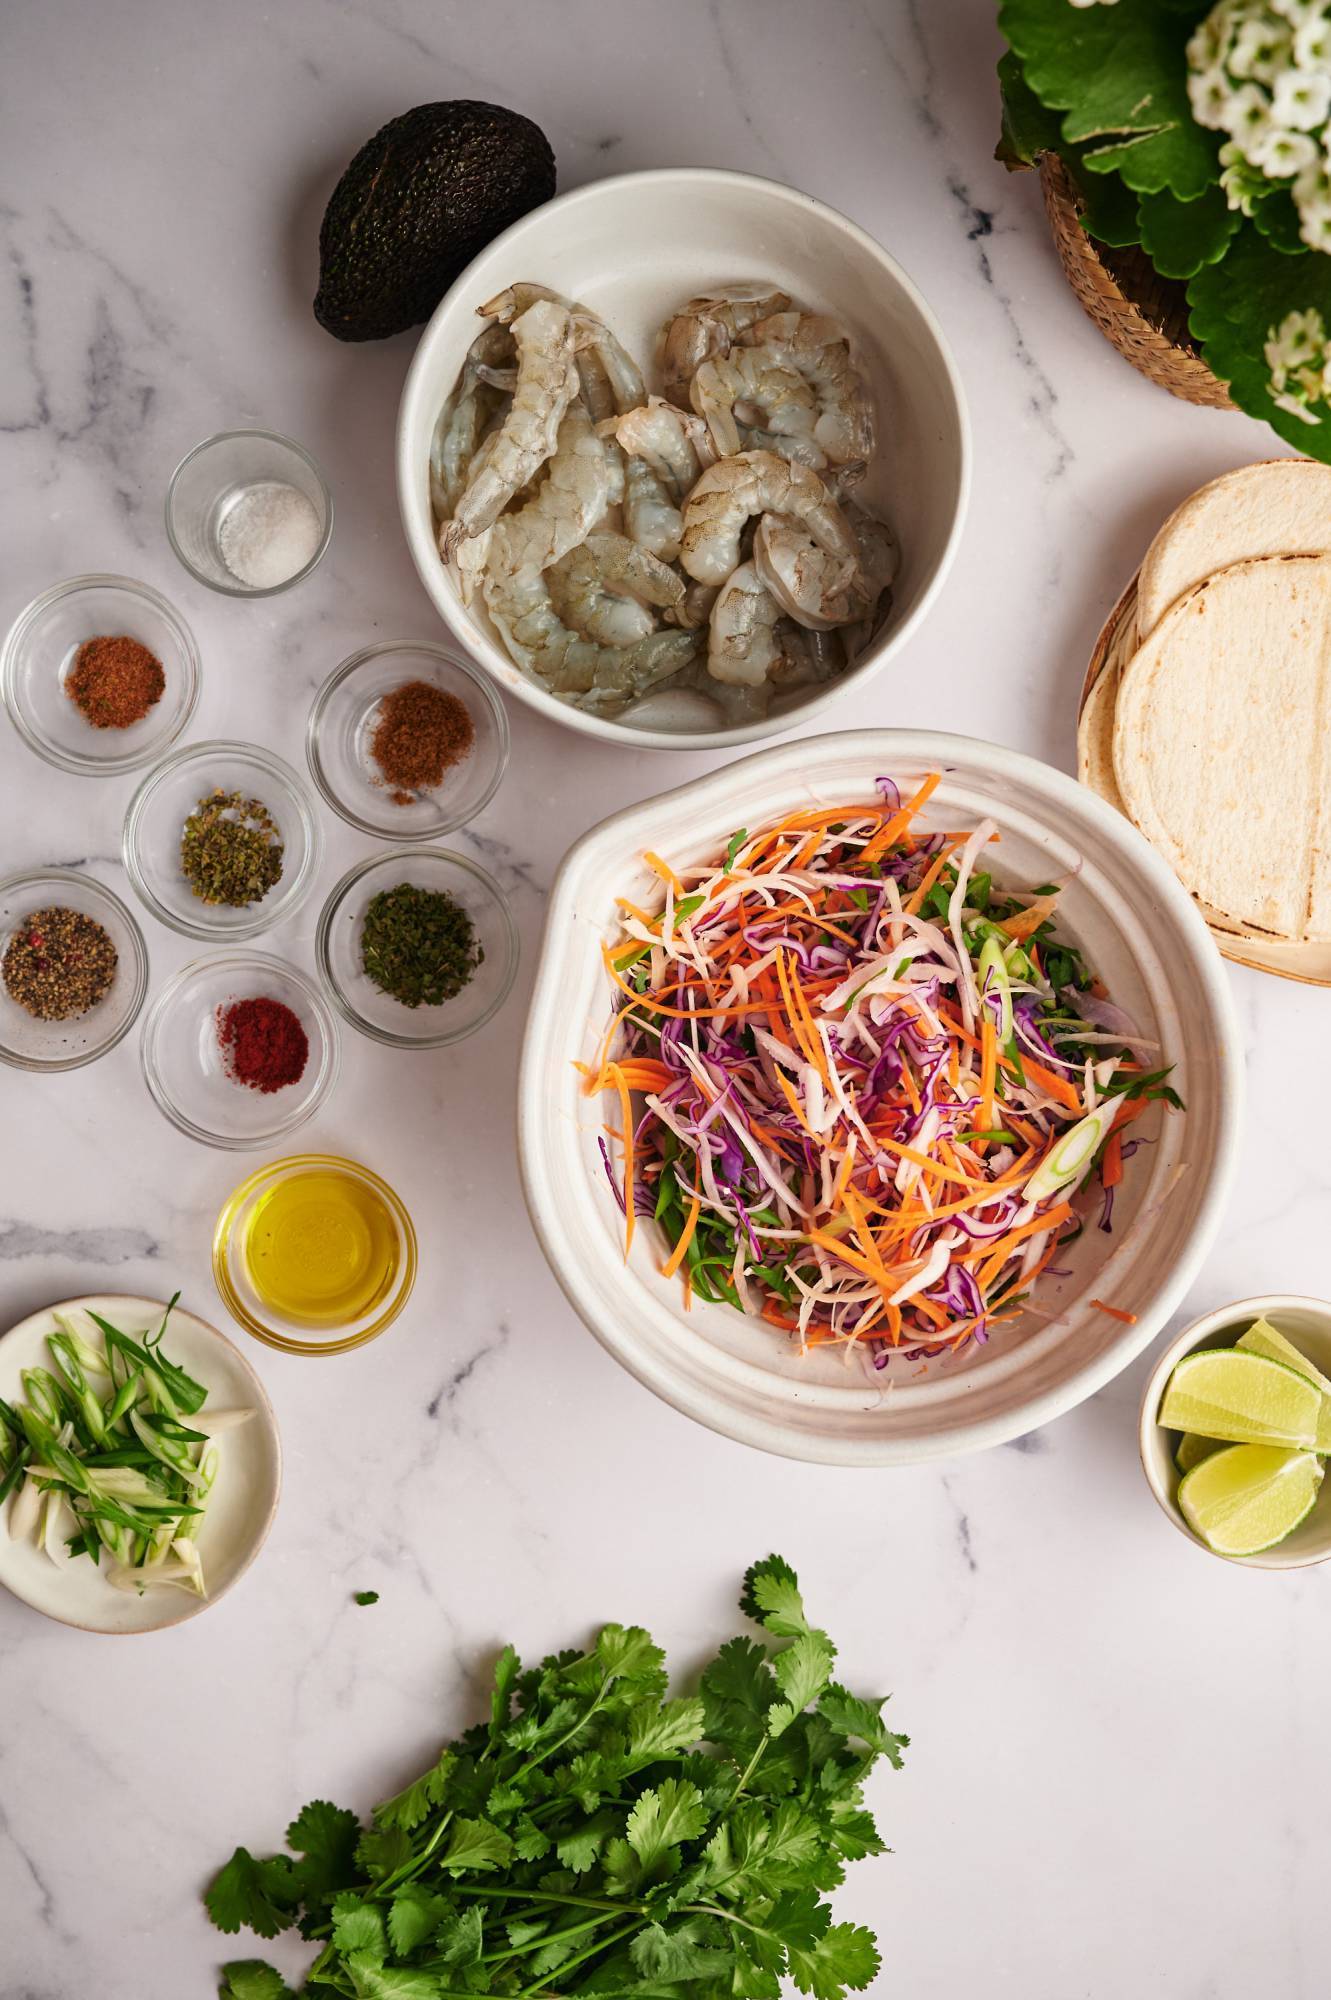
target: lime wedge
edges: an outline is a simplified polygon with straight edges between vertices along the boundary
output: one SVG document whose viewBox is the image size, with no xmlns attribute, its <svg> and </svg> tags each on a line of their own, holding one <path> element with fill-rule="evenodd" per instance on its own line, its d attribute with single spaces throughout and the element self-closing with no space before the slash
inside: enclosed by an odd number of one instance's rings
<svg viewBox="0 0 1331 2000">
<path fill-rule="evenodd" d="M 1237 1342 L 1238 1347 L 1282 1363 L 1303 1375 L 1316 1386 L 1322 1397 L 1315 1448 L 1321 1452 L 1331 1452 L 1331 1382 L 1319 1372 L 1302 1352 L 1265 1318 L 1259 1318 Z"/>
<path fill-rule="evenodd" d="M 1178 1488 L 1178 1505 L 1190 1527 L 1214 1551 L 1225 1556 L 1250 1556 L 1278 1544 L 1300 1524 L 1315 1503 L 1322 1478 L 1322 1463 L 1315 1454 L 1256 1445 L 1236 1445 L 1212 1455 L 1185 1475 Z"/>
<path fill-rule="evenodd" d="M 1187 1356 L 1175 1367 L 1165 1391 L 1157 1420 L 1165 1427 L 1238 1443 L 1278 1445 L 1303 1450 L 1314 1448 L 1322 1400 L 1313 1382 L 1278 1361 L 1237 1349 L 1203 1350 Z"/>
<path fill-rule="evenodd" d="M 1223 1441 L 1204 1437 L 1194 1432 L 1185 1432 L 1181 1439 L 1175 1453 L 1175 1464 L 1180 1474 L 1187 1472 L 1217 1451 L 1225 1448 Z"/>
</svg>

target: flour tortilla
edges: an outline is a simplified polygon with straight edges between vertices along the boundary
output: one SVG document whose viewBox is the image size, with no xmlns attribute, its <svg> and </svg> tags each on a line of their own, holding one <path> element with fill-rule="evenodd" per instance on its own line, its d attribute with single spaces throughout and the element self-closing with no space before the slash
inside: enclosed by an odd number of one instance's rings
<svg viewBox="0 0 1331 2000">
<path fill-rule="evenodd" d="M 1231 921 L 1283 938 L 1327 940 L 1331 929 L 1331 557 L 1280 557 L 1235 564 L 1195 587 L 1172 605 L 1129 662 L 1118 688 L 1112 754 L 1116 777 L 1130 817 L 1166 857 L 1188 889 Z"/>
<path fill-rule="evenodd" d="M 1319 555 L 1331 553 L 1331 465 L 1289 457 L 1241 467 L 1209 483 L 1180 504 L 1158 532 L 1142 564 L 1138 585 L 1137 628 L 1139 640 L 1149 636 L 1171 604 L 1206 577 L 1241 561 L 1281 555 Z"/>
</svg>

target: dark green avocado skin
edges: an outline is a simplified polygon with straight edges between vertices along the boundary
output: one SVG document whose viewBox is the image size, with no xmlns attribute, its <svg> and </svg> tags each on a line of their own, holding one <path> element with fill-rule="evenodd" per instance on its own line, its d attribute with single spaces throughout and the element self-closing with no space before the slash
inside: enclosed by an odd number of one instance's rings
<svg viewBox="0 0 1331 2000">
<path fill-rule="evenodd" d="M 339 180 L 327 207 L 320 232 L 320 278 L 313 309 L 319 324 L 342 341 L 385 338 L 426 320 L 457 275 L 483 246 L 524 214 L 555 195 L 555 155 L 540 128 L 526 117 L 500 106 L 468 99 L 421 105 L 390 121 L 359 151 Z"/>
</svg>

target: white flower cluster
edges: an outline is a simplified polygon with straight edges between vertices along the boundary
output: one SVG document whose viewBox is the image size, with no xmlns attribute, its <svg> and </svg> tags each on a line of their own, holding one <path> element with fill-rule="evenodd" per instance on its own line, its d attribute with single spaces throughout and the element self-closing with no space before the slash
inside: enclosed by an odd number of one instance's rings
<svg viewBox="0 0 1331 2000">
<path fill-rule="evenodd" d="M 1307 424 L 1316 425 L 1323 420 L 1309 405 L 1331 399 L 1331 343 L 1321 314 L 1315 307 L 1304 311 L 1291 311 L 1277 326 L 1270 329 L 1263 353 L 1270 373 L 1269 391 L 1276 406 Z"/>
<path fill-rule="evenodd" d="M 1221 179 L 1230 207 L 1248 214 L 1258 193 L 1271 181 L 1288 185 L 1300 217 L 1300 239 L 1313 250 L 1331 249 L 1331 0 L 1219 0 L 1192 36 L 1187 48 L 1189 100 L 1200 125 L 1229 135 L 1220 151 Z"/>
</svg>

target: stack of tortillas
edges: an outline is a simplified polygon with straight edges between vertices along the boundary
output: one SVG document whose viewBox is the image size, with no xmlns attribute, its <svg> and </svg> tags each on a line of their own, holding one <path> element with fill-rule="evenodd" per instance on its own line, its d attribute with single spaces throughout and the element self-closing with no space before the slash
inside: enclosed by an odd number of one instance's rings
<svg viewBox="0 0 1331 2000">
<path fill-rule="evenodd" d="M 1166 522 L 1100 638 L 1078 728 L 1080 777 L 1133 821 L 1163 854 L 1195 899 L 1222 946 L 1250 942 L 1269 969 L 1299 971 L 1314 978 L 1331 957 L 1331 465 L 1287 458 L 1242 468 L 1209 484 L 1183 503 Z"/>
</svg>

